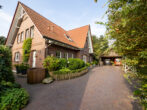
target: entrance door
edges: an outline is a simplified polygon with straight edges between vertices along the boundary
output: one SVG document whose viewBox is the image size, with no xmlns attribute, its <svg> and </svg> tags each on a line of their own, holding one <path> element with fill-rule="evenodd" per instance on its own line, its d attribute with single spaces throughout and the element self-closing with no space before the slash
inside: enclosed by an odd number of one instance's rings
<svg viewBox="0 0 147 110">
<path fill-rule="evenodd" d="M 32 68 L 35 68 L 36 66 L 36 51 L 33 51 L 33 59 L 32 64 Z"/>
</svg>

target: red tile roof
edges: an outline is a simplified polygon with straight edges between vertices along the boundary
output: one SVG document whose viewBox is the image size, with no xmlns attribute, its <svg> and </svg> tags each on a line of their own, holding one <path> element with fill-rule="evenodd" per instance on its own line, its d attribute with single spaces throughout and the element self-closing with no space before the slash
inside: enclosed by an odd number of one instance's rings
<svg viewBox="0 0 147 110">
<path fill-rule="evenodd" d="M 84 48 L 84 47 L 86 40 L 87 34 L 89 29 L 89 25 L 88 25 L 78 28 L 68 31 L 66 31 L 62 28 L 49 20 L 44 17 L 33 10 L 22 3 L 19 2 L 22 6 L 26 12 L 30 17 L 33 22 L 39 31 L 42 35 L 54 40 L 65 43 L 66 44 L 70 45 L 74 47 L 80 48 Z M 74 41 L 69 41 L 65 36 L 66 35 L 67 35 Z"/>
</svg>

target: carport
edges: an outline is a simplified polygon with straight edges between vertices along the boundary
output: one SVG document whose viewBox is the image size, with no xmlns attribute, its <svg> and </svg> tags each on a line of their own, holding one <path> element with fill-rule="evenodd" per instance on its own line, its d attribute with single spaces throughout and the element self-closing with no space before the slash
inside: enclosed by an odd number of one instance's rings
<svg viewBox="0 0 147 110">
<path fill-rule="evenodd" d="M 116 53 L 116 52 L 111 49 L 112 50 L 110 50 L 106 53 L 104 53 L 101 57 L 101 61 L 103 65 L 112 65 L 114 63 L 115 59 L 119 59 L 117 58 L 121 59 L 123 57 L 119 55 Z"/>
</svg>

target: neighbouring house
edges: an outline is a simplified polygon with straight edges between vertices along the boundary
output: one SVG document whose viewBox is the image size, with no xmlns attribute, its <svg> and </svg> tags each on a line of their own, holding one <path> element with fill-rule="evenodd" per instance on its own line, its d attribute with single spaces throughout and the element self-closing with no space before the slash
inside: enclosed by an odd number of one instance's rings
<svg viewBox="0 0 147 110">
<path fill-rule="evenodd" d="M 43 61 L 48 55 L 53 56 L 60 58 L 67 58 L 65 59 L 72 58 L 78 58 L 82 59 L 86 62 L 91 62 L 93 59 L 93 49 L 92 42 L 90 25 L 88 25 L 74 29 L 67 31 L 52 22 L 39 14 L 33 10 L 22 3 L 18 2 L 17 6 L 8 34 L 6 42 L 6 45 L 10 47 L 12 51 L 12 59 L 13 65 L 16 64 L 22 63 L 22 51 L 23 41 L 29 37 L 33 38 L 32 39 L 32 41 L 31 54 L 29 60 L 30 67 L 37 68 L 43 68 L 43 64 L 42 66 Z"/>
</svg>

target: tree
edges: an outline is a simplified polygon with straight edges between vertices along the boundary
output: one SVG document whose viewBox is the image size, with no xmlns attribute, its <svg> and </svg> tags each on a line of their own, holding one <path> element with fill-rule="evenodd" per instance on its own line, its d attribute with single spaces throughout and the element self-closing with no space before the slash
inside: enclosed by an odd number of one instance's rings
<svg viewBox="0 0 147 110">
<path fill-rule="evenodd" d="M 92 43 L 93 41 L 94 54 L 96 59 L 100 59 L 99 58 L 103 53 L 109 46 L 108 47 L 108 42 L 107 38 L 102 35 L 99 37 L 99 38 L 94 35 L 93 37 L 92 35 L 92 40 L 93 38 Z"/>
<path fill-rule="evenodd" d="M 117 48 L 118 52 L 119 52 L 124 56 L 128 59 L 127 60 L 126 62 L 131 65 L 138 66 L 146 65 L 147 63 L 147 27 L 147 22 L 146 24 L 147 18 L 147 1 L 145 0 L 111 0 L 109 3 L 108 7 L 109 7 L 106 13 L 108 14 L 107 33 L 110 37 L 111 38 L 117 40 L 115 41 L 115 45 Z"/>
<path fill-rule="evenodd" d="M 6 38 L 4 36 L 0 36 L 0 45 L 4 45 L 5 43 Z"/>
</svg>

